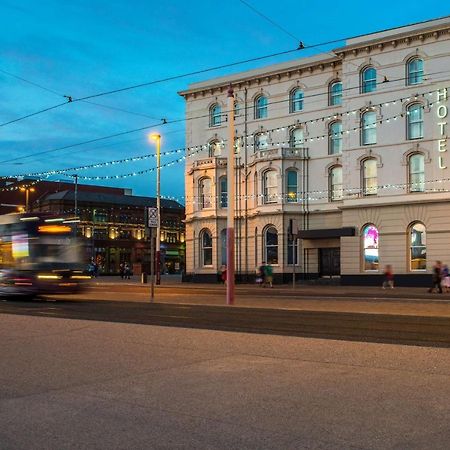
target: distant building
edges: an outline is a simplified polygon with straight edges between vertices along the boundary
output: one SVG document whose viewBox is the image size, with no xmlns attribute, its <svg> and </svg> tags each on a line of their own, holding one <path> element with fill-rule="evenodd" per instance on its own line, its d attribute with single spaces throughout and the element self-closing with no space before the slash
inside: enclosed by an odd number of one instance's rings
<svg viewBox="0 0 450 450">
<path fill-rule="evenodd" d="M 133 265 L 134 273 L 139 274 L 143 268 L 147 273 L 150 268 L 150 247 L 145 235 L 144 215 L 145 207 L 156 207 L 156 198 L 133 196 L 130 189 L 116 188 L 79 184 L 77 195 L 77 214 L 75 214 L 75 194 L 74 187 L 72 183 L 14 179 L 0 181 L 0 210 L 2 214 L 25 210 L 25 192 L 20 190 L 21 187 L 33 188 L 33 192 L 29 192 L 29 211 L 50 212 L 58 215 L 73 216 L 78 215 L 80 222 L 77 226 L 78 233 L 84 243 L 86 264 L 93 258 L 97 261 L 103 273 L 118 274 L 120 262 L 127 262 Z M 184 206 L 173 200 L 161 199 L 161 270 L 170 273 L 180 273 L 184 269 L 185 253 Z"/>
<path fill-rule="evenodd" d="M 252 278 L 262 261 L 271 262 L 277 281 L 291 279 L 294 270 L 304 279 L 337 278 L 343 284 L 380 284 L 385 264 L 394 265 L 397 284 L 428 284 L 434 260 L 450 261 L 450 157 L 449 153 L 450 63 L 450 16 L 349 39 L 346 45 L 329 52 L 192 84 L 181 94 L 186 100 L 186 277 L 195 281 L 214 280 L 221 265 L 226 263 L 227 174 L 228 132 L 227 90 L 231 83 L 235 94 L 236 209 L 235 224 L 237 277 Z M 294 239 L 290 231 L 290 223 L 294 223 Z"/>
</svg>

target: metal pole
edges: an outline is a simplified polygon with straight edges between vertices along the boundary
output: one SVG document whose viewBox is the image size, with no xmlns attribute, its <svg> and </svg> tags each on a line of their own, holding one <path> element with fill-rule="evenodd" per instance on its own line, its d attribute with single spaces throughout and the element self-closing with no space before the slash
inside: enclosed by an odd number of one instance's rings
<svg viewBox="0 0 450 450">
<path fill-rule="evenodd" d="M 235 283 L 234 250 L 235 245 L 234 236 L 234 223 L 235 201 L 235 192 L 234 141 L 235 136 L 234 123 L 234 92 L 231 84 L 228 90 L 228 149 L 227 172 L 227 192 L 228 196 L 227 207 L 227 291 L 226 295 L 227 301 L 227 305 L 234 305 Z"/>
<path fill-rule="evenodd" d="M 155 254 L 154 235 L 154 231 L 153 233 L 154 227 L 150 228 L 150 268 L 151 290 L 151 302 L 155 301 L 154 300 L 155 272 Z"/>
<path fill-rule="evenodd" d="M 292 279 L 292 287 L 295 288 L 295 281 L 296 283 L 295 277 L 296 273 L 295 270 L 296 244 L 296 239 L 294 236 L 294 234 L 292 234 L 292 243 L 293 247 L 292 254 L 293 270 Z"/>
<path fill-rule="evenodd" d="M 157 173 L 157 212 L 158 216 L 157 220 L 156 243 L 156 284 L 160 286 L 161 280 L 161 270 L 160 263 L 161 265 L 160 250 L 161 224 L 161 210 L 160 179 L 160 155 L 161 141 L 161 137 L 159 134 L 156 140 L 156 151 Z"/>
<path fill-rule="evenodd" d="M 26 188 L 25 192 L 26 198 L 26 204 L 25 211 L 28 212 L 29 212 L 29 188 Z"/>
<path fill-rule="evenodd" d="M 78 217 L 78 198 L 77 200 L 78 192 L 78 176 L 76 173 L 74 176 L 75 180 L 74 197 L 74 201 L 75 217 Z"/>
</svg>

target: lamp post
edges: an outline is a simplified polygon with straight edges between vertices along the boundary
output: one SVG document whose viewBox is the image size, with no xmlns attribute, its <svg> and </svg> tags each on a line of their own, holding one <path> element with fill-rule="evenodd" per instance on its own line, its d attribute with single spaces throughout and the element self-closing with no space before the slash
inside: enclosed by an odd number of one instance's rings
<svg viewBox="0 0 450 450">
<path fill-rule="evenodd" d="M 21 186 L 20 191 L 25 192 L 26 199 L 25 212 L 29 212 L 29 193 L 31 192 L 35 192 L 35 189 L 32 187 L 22 187 Z"/>
<path fill-rule="evenodd" d="M 234 149 L 234 140 L 235 136 L 234 121 L 234 92 L 231 84 L 227 92 L 228 99 L 228 148 L 227 171 L 227 194 L 228 198 L 227 205 L 227 229 L 226 233 L 227 243 L 227 288 L 226 295 L 227 305 L 233 305 L 235 293 L 235 268 L 234 261 L 235 245 L 234 226 L 235 204 L 235 167 L 234 160 L 235 156 Z"/>
<path fill-rule="evenodd" d="M 150 135 L 150 139 L 156 142 L 156 174 L 157 178 L 156 183 L 156 189 L 157 213 L 158 217 L 157 219 L 156 242 L 156 284 L 160 286 L 161 279 L 160 256 L 160 247 L 161 225 L 161 207 L 160 202 L 161 198 L 160 193 L 160 161 L 161 139 L 161 135 L 156 133 Z"/>
</svg>

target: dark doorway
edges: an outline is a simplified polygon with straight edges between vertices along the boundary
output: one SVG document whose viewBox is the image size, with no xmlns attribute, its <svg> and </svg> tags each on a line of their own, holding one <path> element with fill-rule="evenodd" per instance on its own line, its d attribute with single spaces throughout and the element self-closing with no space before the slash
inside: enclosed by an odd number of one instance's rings
<svg viewBox="0 0 450 450">
<path fill-rule="evenodd" d="M 340 276 L 340 248 L 319 248 L 319 274 L 321 277 L 332 276 Z"/>
</svg>

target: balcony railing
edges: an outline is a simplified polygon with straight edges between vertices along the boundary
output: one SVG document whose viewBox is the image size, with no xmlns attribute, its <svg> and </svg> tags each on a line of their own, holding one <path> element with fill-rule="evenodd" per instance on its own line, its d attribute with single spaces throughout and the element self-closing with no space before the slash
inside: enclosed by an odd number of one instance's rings
<svg viewBox="0 0 450 450">
<path fill-rule="evenodd" d="M 266 147 L 268 148 L 261 149 L 250 155 L 251 160 L 255 161 L 262 160 L 285 159 L 307 159 L 308 152 L 308 148 L 304 147 Z"/>
</svg>

